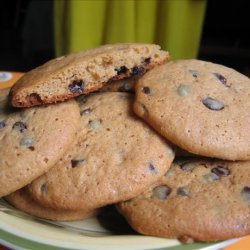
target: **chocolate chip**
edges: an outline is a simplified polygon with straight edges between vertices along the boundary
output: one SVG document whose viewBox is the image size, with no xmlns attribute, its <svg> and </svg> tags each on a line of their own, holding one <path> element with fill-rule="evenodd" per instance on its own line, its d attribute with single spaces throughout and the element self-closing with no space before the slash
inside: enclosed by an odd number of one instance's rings
<svg viewBox="0 0 250 250">
<path fill-rule="evenodd" d="M 5 127 L 6 125 L 4 121 L 0 121 L 0 129 Z"/>
<path fill-rule="evenodd" d="M 152 161 L 149 161 L 148 163 L 148 167 L 150 171 L 151 172 L 155 174 L 157 174 L 158 171 L 157 170 L 153 164 Z"/>
<path fill-rule="evenodd" d="M 126 66 L 122 66 L 119 68 L 114 70 L 117 71 L 117 75 L 126 74 L 128 72 L 128 68 Z"/>
<path fill-rule="evenodd" d="M 218 166 L 214 168 L 210 171 L 220 177 L 224 177 L 229 175 L 230 174 L 230 170 L 221 166 Z"/>
<path fill-rule="evenodd" d="M 171 177 L 175 175 L 174 172 L 175 171 L 169 170 L 168 170 L 165 175 L 167 177 Z"/>
<path fill-rule="evenodd" d="M 147 65 L 151 63 L 151 58 L 149 57 L 147 58 L 146 58 L 141 62 L 145 65 Z"/>
<path fill-rule="evenodd" d="M 89 122 L 89 126 L 93 129 L 98 129 L 101 125 L 101 120 L 97 119 L 95 120 L 90 120 Z"/>
<path fill-rule="evenodd" d="M 188 70 L 190 74 L 192 74 L 193 77 L 197 78 L 198 76 L 198 71 L 196 70 L 191 69 L 189 70 Z"/>
<path fill-rule="evenodd" d="M 212 182 L 213 181 L 221 179 L 220 178 L 217 174 L 211 173 L 207 174 L 202 177 L 208 182 Z"/>
<path fill-rule="evenodd" d="M 171 188 L 166 185 L 160 185 L 162 186 L 157 186 L 157 187 L 153 189 L 153 193 L 152 198 L 161 199 L 159 200 L 164 200 L 168 197 L 172 190 Z"/>
<path fill-rule="evenodd" d="M 27 129 L 27 125 L 23 122 L 19 121 L 15 123 L 14 124 L 12 128 L 15 130 L 17 130 L 22 133 Z"/>
<path fill-rule="evenodd" d="M 82 163 L 86 161 L 83 159 L 80 160 L 71 160 L 71 167 L 74 168 L 78 166 Z"/>
<path fill-rule="evenodd" d="M 32 151 L 36 150 L 35 149 L 35 147 L 33 146 L 29 146 L 28 149 Z"/>
<path fill-rule="evenodd" d="M 190 85 L 180 84 L 178 87 L 177 92 L 179 96 L 186 96 L 190 94 L 191 92 L 191 87 Z"/>
<path fill-rule="evenodd" d="M 212 97 L 208 97 L 204 99 L 203 98 L 202 102 L 207 108 L 211 110 L 218 111 L 224 109 L 224 103 L 216 99 L 210 98 Z"/>
<path fill-rule="evenodd" d="M 142 88 L 142 92 L 148 95 L 152 95 L 151 90 L 149 87 L 146 86 Z"/>
<path fill-rule="evenodd" d="M 221 83 L 227 87 L 229 87 L 231 86 L 227 84 L 227 79 L 225 77 L 218 73 L 213 73 L 213 74 Z"/>
<path fill-rule="evenodd" d="M 181 196 L 188 196 L 189 198 L 188 192 L 186 187 L 179 187 L 177 190 L 177 194 Z"/>
<path fill-rule="evenodd" d="M 39 94 L 35 93 L 31 93 L 29 96 L 29 102 L 32 104 L 37 104 L 35 105 L 39 104 L 42 104 L 43 103 L 41 98 Z"/>
<path fill-rule="evenodd" d="M 246 186 L 242 189 L 241 194 L 247 199 L 245 200 L 249 200 L 250 202 L 250 186 Z"/>
<path fill-rule="evenodd" d="M 182 170 L 188 172 L 192 172 L 192 171 L 196 166 L 196 164 L 192 162 L 182 162 L 184 163 L 180 163 L 178 164 Z"/>
<path fill-rule="evenodd" d="M 84 90 L 84 85 L 85 85 L 83 81 L 84 80 L 79 79 L 81 80 L 73 80 L 71 84 L 69 84 L 68 88 L 70 92 L 75 93 L 82 94 Z"/>
<path fill-rule="evenodd" d="M 92 109 L 88 108 L 86 109 L 85 109 L 82 111 L 80 113 L 81 116 L 84 115 L 90 114 L 92 111 Z"/>
<path fill-rule="evenodd" d="M 136 66 L 132 68 L 132 75 L 139 75 L 144 73 L 145 71 L 146 70 L 142 67 L 138 67 Z"/>
<path fill-rule="evenodd" d="M 26 137 L 27 138 L 23 138 L 20 142 L 21 147 L 22 146 L 26 146 L 29 147 L 33 145 L 34 144 L 34 140 L 32 138 Z"/>
<path fill-rule="evenodd" d="M 43 193 L 45 193 L 47 190 L 47 183 L 43 183 L 40 187 L 40 191 Z"/>
</svg>

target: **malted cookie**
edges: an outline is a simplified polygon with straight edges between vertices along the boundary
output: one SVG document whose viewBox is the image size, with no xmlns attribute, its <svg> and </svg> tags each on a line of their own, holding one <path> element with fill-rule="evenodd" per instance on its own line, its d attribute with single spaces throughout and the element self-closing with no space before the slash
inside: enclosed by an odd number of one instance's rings
<svg viewBox="0 0 250 250">
<path fill-rule="evenodd" d="M 36 202 L 30 197 L 29 193 L 26 192 L 25 188 L 23 188 L 19 190 L 6 196 L 5 199 L 12 205 L 18 209 L 19 209 L 29 214 L 45 219 L 53 220 L 58 221 L 69 221 L 80 220 L 92 217 L 96 215 L 97 215 L 97 210 L 91 211 L 79 211 L 65 210 L 61 210 L 50 208 L 44 207 Z"/>
<path fill-rule="evenodd" d="M 135 112 L 146 121 L 171 142 L 188 151 L 195 154 L 229 160 L 246 160 L 250 159 L 250 139 L 249 135 L 250 127 L 250 79 L 234 70 L 224 66 L 197 60 L 180 60 L 182 61 L 171 62 L 158 67 L 147 73 L 139 80 L 136 86 L 136 101 L 134 107 Z"/>
<path fill-rule="evenodd" d="M 173 164 L 170 169 L 162 179 L 148 191 L 132 200 L 123 202 L 118 204 L 119 211 L 124 215 L 131 226 L 137 231 L 143 234 L 171 238 L 178 238 L 186 242 L 199 241 L 215 241 L 244 236 L 250 234 L 250 161 L 240 162 L 214 161 L 206 159 L 178 161 Z"/>
<path fill-rule="evenodd" d="M 0 101 L 0 188 L 0 197 L 4 196 L 21 188 L 29 183 L 36 178 L 44 173 L 56 163 L 73 141 L 79 122 L 79 107 L 75 100 L 54 105 L 18 110 L 7 106 L 7 95 L 4 101 Z"/>
<path fill-rule="evenodd" d="M 109 92 L 105 92 L 91 95 L 86 99 L 81 97 L 81 115 L 80 126 L 76 137 L 75 142 L 62 159 L 47 173 L 28 185 L 28 190 L 34 199 L 45 206 L 63 209 L 85 209 L 90 210 L 120 201 L 129 199 L 140 194 L 144 190 L 159 179 L 165 172 L 169 168 L 174 156 L 173 152 L 166 141 L 146 124 L 134 115 L 131 108 L 133 101 L 132 95 L 127 93 Z"/>
<path fill-rule="evenodd" d="M 52 103 L 65 100 L 79 95 L 95 91 L 99 89 L 111 80 L 120 79 L 131 76 L 140 75 L 149 69 L 152 68 L 169 60 L 169 56 L 168 52 L 160 50 L 160 46 L 152 44 L 121 44 L 105 45 L 91 50 L 74 53 L 54 59 L 39 67 L 27 73 L 19 80 L 15 84 L 11 90 L 10 100 L 13 106 L 20 107 L 28 107 L 48 103 Z"/>
<path fill-rule="evenodd" d="M 125 92 L 134 93 L 134 91 L 135 85 L 139 78 L 140 77 L 136 76 L 134 77 L 126 78 L 124 79 L 111 81 L 106 84 L 105 86 L 100 89 L 99 88 L 99 92 Z"/>
</svg>

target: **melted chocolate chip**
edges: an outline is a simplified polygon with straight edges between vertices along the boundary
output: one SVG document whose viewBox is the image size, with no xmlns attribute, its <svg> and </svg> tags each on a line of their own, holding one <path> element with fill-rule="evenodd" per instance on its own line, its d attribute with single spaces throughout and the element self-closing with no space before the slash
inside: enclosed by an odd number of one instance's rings
<svg viewBox="0 0 250 250">
<path fill-rule="evenodd" d="M 231 86 L 227 84 L 227 79 L 225 77 L 218 73 L 213 73 L 213 74 L 221 83 L 227 87 L 229 87 Z"/>
<path fill-rule="evenodd" d="M 149 161 L 148 163 L 148 167 L 150 171 L 151 172 L 155 174 L 158 172 L 154 165 L 153 165 L 152 161 Z"/>
<path fill-rule="evenodd" d="M 183 97 L 184 96 L 188 96 L 191 92 L 191 87 L 190 85 L 180 84 L 178 88 L 177 87 L 177 91 L 178 95 Z"/>
<path fill-rule="evenodd" d="M 202 177 L 206 180 L 204 181 L 211 182 L 217 180 L 221 179 L 220 178 L 217 174 L 211 173 L 205 175 Z"/>
<path fill-rule="evenodd" d="M 31 93 L 29 96 L 29 102 L 32 104 L 39 105 L 37 104 L 42 104 L 43 103 L 41 98 L 39 94 L 35 93 Z"/>
<path fill-rule="evenodd" d="M 197 165 L 193 162 L 186 161 L 188 162 L 183 162 L 178 164 L 182 170 L 188 172 L 192 172 L 192 171 L 196 166 Z"/>
<path fill-rule="evenodd" d="M 90 114 L 92 111 L 92 109 L 88 108 L 86 109 L 85 109 L 82 111 L 80 113 L 81 116 L 84 115 Z"/>
<path fill-rule="evenodd" d="M 250 186 L 246 186 L 242 189 L 241 194 L 247 199 L 245 200 L 249 200 L 250 202 Z"/>
<path fill-rule="evenodd" d="M 221 166 L 218 166 L 214 168 L 210 171 L 220 177 L 224 177 L 229 175 L 230 174 L 230 170 Z"/>
<path fill-rule="evenodd" d="M 79 164 L 84 162 L 86 160 L 82 159 L 80 160 L 71 160 L 71 167 L 74 168 L 78 166 L 79 166 Z"/>
<path fill-rule="evenodd" d="M 162 186 L 157 186 L 157 187 L 153 189 L 153 193 L 152 198 L 161 199 L 159 200 L 164 200 L 168 197 L 172 190 L 171 188 L 166 185 L 160 185 Z"/>
<path fill-rule="evenodd" d="M 126 66 L 122 66 L 119 68 L 114 70 L 117 71 L 117 75 L 126 74 L 128 72 L 128 68 Z"/>
<path fill-rule="evenodd" d="M 203 98 L 202 102 L 208 109 L 216 111 L 220 111 L 220 110 L 224 109 L 224 103 L 219 100 L 211 98 L 212 97 L 208 97 L 204 99 Z"/>
<path fill-rule="evenodd" d="M 6 125 L 4 121 L 1 121 L 0 124 L 0 129 L 5 127 Z"/>
<path fill-rule="evenodd" d="M 84 85 L 85 85 L 83 81 L 84 80 L 79 79 L 81 80 L 73 80 L 71 84 L 69 84 L 68 88 L 70 92 L 75 93 L 82 94 L 84 91 Z"/>
<path fill-rule="evenodd" d="M 40 190 L 43 194 L 44 193 L 47 191 L 47 184 L 45 183 L 43 183 L 40 188 Z"/>
<path fill-rule="evenodd" d="M 34 142 L 35 141 L 31 138 L 27 137 L 28 138 L 23 138 L 20 142 L 20 144 L 21 146 L 25 146 L 29 147 L 33 146 Z"/>
<path fill-rule="evenodd" d="M 198 76 L 198 71 L 196 70 L 191 69 L 189 70 L 188 70 L 190 74 L 192 74 L 193 77 L 197 78 Z"/>
<path fill-rule="evenodd" d="M 146 58 L 141 62 L 145 65 L 147 65 L 151 63 L 151 58 L 149 57 L 147 58 Z"/>
<path fill-rule="evenodd" d="M 132 68 L 132 75 L 139 75 L 144 73 L 145 71 L 146 70 L 142 67 L 138 67 L 136 66 Z"/>
<path fill-rule="evenodd" d="M 148 95 L 149 95 L 153 94 L 151 93 L 151 89 L 148 87 L 146 86 L 142 88 L 142 92 Z"/>
<path fill-rule="evenodd" d="M 22 133 L 27 129 L 27 125 L 24 123 L 20 121 L 19 121 L 15 123 L 12 128 L 16 130 L 17 130 Z"/>
<path fill-rule="evenodd" d="M 33 146 L 29 146 L 28 149 L 32 151 L 36 150 L 35 149 L 35 147 Z"/>
<path fill-rule="evenodd" d="M 95 120 L 91 120 L 89 121 L 89 125 L 92 129 L 96 129 L 100 128 L 101 124 L 101 120 L 97 119 Z"/>
<path fill-rule="evenodd" d="M 179 187 L 177 190 L 177 194 L 181 196 L 188 196 L 189 198 L 188 192 L 186 187 Z"/>
</svg>

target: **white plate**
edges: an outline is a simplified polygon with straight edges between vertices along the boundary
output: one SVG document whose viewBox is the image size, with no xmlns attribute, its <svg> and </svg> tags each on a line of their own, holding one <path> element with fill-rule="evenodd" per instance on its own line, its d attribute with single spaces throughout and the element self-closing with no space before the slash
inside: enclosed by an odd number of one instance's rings
<svg viewBox="0 0 250 250">
<path fill-rule="evenodd" d="M 52 222 L 47 220 L 43 220 L 26 214 L 15 209 L 14 209 L 5 202 L 0 199 L 0 243 L 15 249 L 31 249 L 40 250 L 69 249 L 112 250 L 123 250 L 127 249 L 134 250 L 160 249 L 175 250 L 188 250 L 195 249 L 212 250 L 224 247 L 238 240 L 239 239 L 234 239 L 227 241 L 216 243 L 196 243 L 188 245 L 182 245 L 179 241 L 162 238 L 145 236 L 133 234 L 121 235 L 115 235 L 110 231 L 101 226 L 98 220 L 95 218 L 82 221 L 70 222 Z"/>
</svg>

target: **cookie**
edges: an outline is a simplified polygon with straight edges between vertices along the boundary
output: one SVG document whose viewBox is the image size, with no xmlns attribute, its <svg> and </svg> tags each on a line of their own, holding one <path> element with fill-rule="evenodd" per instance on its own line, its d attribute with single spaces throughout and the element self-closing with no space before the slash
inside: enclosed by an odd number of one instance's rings
<svg viewBox="0 0 250 250">
<path fill-rule="evenodd" d="M 143 234 L 171 238 L 178 238 L 182 240 L 190 242 L 194 241 L 216 241 L 245 236 L 250 233 L 250 161 L 240 162 L 214 161 L 206 159 L 200 159 L 198 160 L 181 160 L 174 163 L 164 177 L 155 185 L 149 190 L 143 194 L 129 201 L 122 202 L 118 206 L 119 211 L 124 215 L 131 226 L 137 231 Z"/>
<path fill-rule="evenodd" d="M 147 125 L 135 116 L 132 111 L 131 107 L 133 100 L 133 95 L 128 93 L 110 92 L 105 92 L 92 95 L 86 99 L 84 98 L 80 99 L 81 103 L 81 114 L 80 127 L 76 137 L 75 142 L 56 166 L 45 174 L 33 182 L 28 186 L 28 190 L 34 199 L 45 206 L 61 209 L 69 209 L 74 210 L 85 209 L 90 210 L 120 201 L 129 199 L 141 193 L 144 189 L 157 181 L 165 172 L 169 168 L 174 156 L 173 152 L 166 141 Z"/>
<path fill-rule="evenodd" d="M 134 93 L 135 84 L 139 78 L 140 77 L 137 76 L 133 77 L 127 78 L 120 80 L 116 80 L 108 82 L 105 86 L 100 89 L 99 88 L 99 92 L 125 92 Z"/>
<path fill-rule="evenodd" d="M 19 80 L 14 85 L 11 90 L 10 100 L 13 106 L 20 107 L 28 107 L 48 103 L 52 103 L 65 100 L 79 95 L 89 93 L 99 89 L 109 81 L 142 74 L 149 69 L 152 68 L 169 60 L 169 52 L 161 51 L 159 45 L 149 44 L 132 44 L 121 44 L 105 45 L 91 50 L 74 53 L 54 59 L 35 69 L 27 73 Z"/>
<path fill-rule="evenodd" d="M 78 125 L 80 116 L 79 107 L 75 100 L 70 101 L 54 105 L 19 110 L 7 106 L 7 95 L 4 101 L 0 101 L 0 188 L 0 197 L 4 196 L 21 188 L 50 169 L 55 164 L 70 145 L 74 138 Z"/>
<path fill-rule="evenodd" d="M 6 196 L 5 199 L 12 205 L 18 209 L 32 215 L 45 219 L 53 220 L 58 221 L 68 221 L 81 220 L 92 217 L 96 215 L 97 215 L 97 210 L 95 211 L 81 211 L 61 210 L 49 208 L 44 207 L 33 200 L 26 191 L 25 188 L 23 188 L 19 190 Z"/>
<path fill-rule="evenodd" d="M 3 102 L 4 101 L 5 103 L 6 97 L 9 93 L 10 89 L 11 88 L 3 88 L 5 89 L 0 89 L 0 102 Z"/>
<path fill-rule="evenodd" d="M 135 89 L 136 95 L 136 101 L 134 107 L 134 111 L 158 131 L 163 136 L 173 143 L 191 153 L 204 156 L 228 160 L 250 160 L 250 139 L 249 135 L 250 125 L 250 118 L 249 114 L 250 106 L 250 79 L 234 70 L 224 66 L 197 60 L 179 60 L 181 61 L 171 62 L 158 67 L 147 73 L 138 81 Z"/>
</svg>

